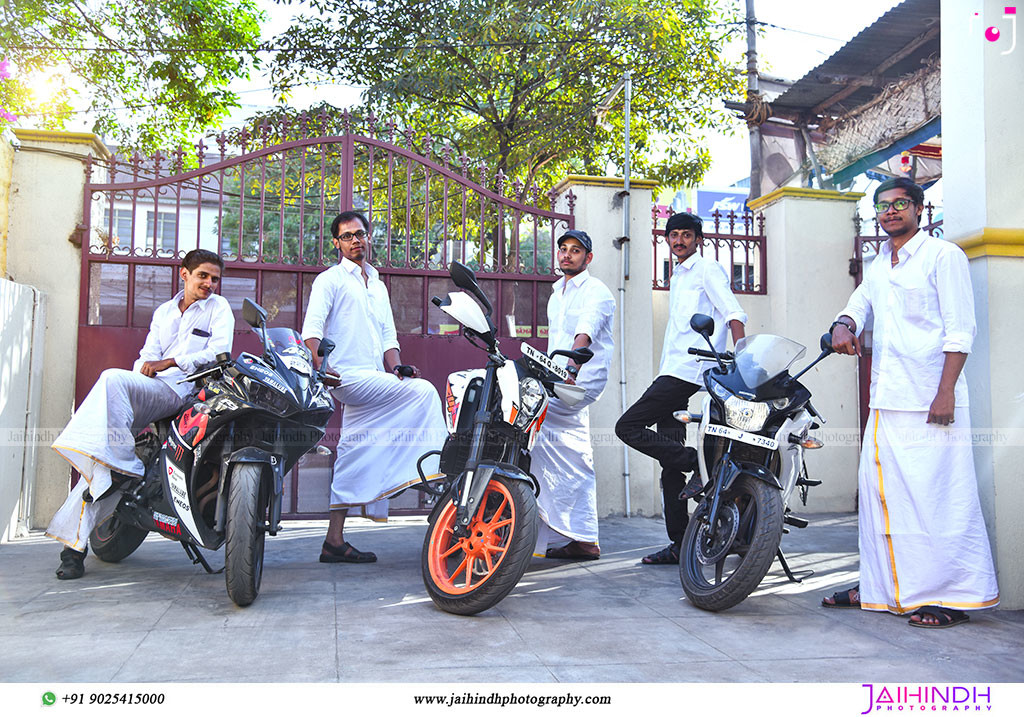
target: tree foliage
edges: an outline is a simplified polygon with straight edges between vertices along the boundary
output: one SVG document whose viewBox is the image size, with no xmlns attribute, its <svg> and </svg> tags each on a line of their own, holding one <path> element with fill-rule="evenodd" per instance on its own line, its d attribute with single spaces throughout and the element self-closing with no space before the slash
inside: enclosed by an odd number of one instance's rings
<svg viewBox="0 0 1024 717">
<path fill-rule="evenodd" d="M 285 92 L 293 85 L 314 77 L 367 86 L 364 102 L 377 113 L 399 118 L 419 133 L 428 132 L 474 158 L 485 159 L 508 176 L 547 187 L 569 172 L 603 173 L 608 160 L 622 166 L 622 94 L 601 122 L 597 110 L 626 68 L 632 70 L 631 160 L 634 173 L 678 185 L 698 182 L 710 162 L 702 141 L 704 132 L 726 121 L 716 99 L 740 96 L 741 84 L 730 63 L 722 55 L 724 43 L 741 28 L 734 5 L 716 0 L 375 0 L 316 0 L 310 4 L 320 14 L 301 18 L 271 43 L 278 50 L 272 65 L 276 85 Z"/>
<path fill-rule="evenodd" d="M 226 88 L 233 79 L 248 77 L 260 35 L 259 22 L 262 16 L 253 0 L 25 0 L 5 0 L 0 6 L 0 48 L 10 67 L 10 77 L 1 81 L 0 97 L 9 116 L 19 116 L 19 124 L 33 124 L 60 129 L 69 121 L 73 94 L 80 93 L 88 99 L 88 108 L 97 118 L 94 130 L 123 145 L 145 150 L 167 148 L 219 123 L 237 103 L 237 96 Z M 31 91 L 47 72 L 56 77 L 43 98 Z"/>
</svg>

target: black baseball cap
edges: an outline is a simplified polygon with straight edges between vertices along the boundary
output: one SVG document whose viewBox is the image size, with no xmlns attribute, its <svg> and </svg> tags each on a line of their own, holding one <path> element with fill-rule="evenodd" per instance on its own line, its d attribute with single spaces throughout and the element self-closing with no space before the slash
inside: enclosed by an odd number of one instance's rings
<svg viewBox="0 0 1024 717">
<path fill-rule="evenodd" d="M 588 253 L 592 253 L 592 241 L 588 234 L 581 230 L 577 230 L 576 229 L 565 231 L 557 241 L 557 245 L 561 246 L 562 242 L 569 238 L 576 239 Z"/>
</svg>

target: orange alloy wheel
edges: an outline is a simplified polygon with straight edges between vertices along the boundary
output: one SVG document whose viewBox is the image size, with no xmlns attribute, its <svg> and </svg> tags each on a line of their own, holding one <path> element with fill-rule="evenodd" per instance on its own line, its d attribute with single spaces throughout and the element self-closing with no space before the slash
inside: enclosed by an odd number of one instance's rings
<svg viewBox="0 0 1024 717">
<path fill-rule="evenodd" d="M 454 535 L 456 508 L 455 501 L 449 501 L 435 522 L 431 535 L 428 559 L 430 575 L 437 588 L 450 595 L 465 595 L 477 589 L 493 576 L 502 562 L 509 547 L 516 528 L 516 515 L 513 498 L 507 487 L 499 481 L 491 480 L 484 493 L 481 507 L 470 522 L 468 537 L 458 538 Z"/>
</svg>

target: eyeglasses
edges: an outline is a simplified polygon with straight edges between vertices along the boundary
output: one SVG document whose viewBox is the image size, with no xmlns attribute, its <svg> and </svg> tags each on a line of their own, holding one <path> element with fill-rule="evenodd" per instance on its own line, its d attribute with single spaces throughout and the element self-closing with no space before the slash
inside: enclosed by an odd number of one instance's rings
<svg viewBox="0 0 1024 717">
<path fill-rule="evenodd" d="M 875 203 L 874 208 L 877 214 L 884 214 L 890 207 L 894 207 L 898 211 L 903 211 L 913 204 L 912 200 L 905 198 L 900 198 L 891 202 L 883 201 Z"/>
<path fill-rule="evenodd" d="M 336 237 L 339 241 L 348 242 L 355 240 L 362 240 L 366 238 L 368 234 L 363 230 L 359 230 L 354 232 L 346 232 Z"/>
</svg>

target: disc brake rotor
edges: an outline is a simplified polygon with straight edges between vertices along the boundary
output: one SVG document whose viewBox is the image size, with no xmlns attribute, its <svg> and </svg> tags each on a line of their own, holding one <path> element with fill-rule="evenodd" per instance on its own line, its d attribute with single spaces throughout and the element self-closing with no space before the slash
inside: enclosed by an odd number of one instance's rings
<svg viewBox="0 0 1024 717">
<path fill-rule="evenodd" d="M 711 565 L 718 562 L 727 555 L 737 535 L 739 526 L 739 510 L 734 502 L 729 501 L 720 506 L 718 516 L 717 525 L 712 526 L 705 516 L 694 516 L 701 520 L 696 542 L 696 558 L 701 565 Z M 710 508 L 703 504 L 705 514 Z"/>
</svg>

